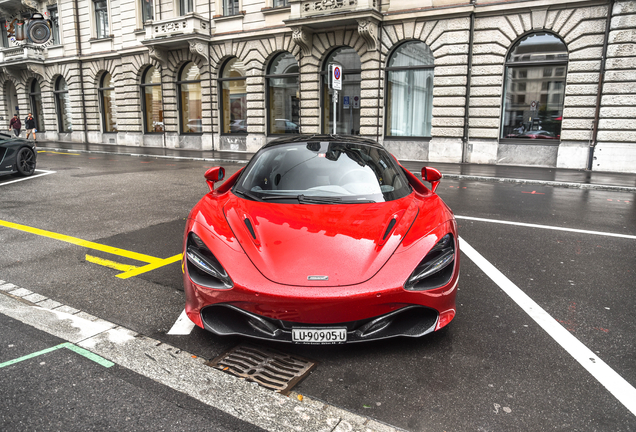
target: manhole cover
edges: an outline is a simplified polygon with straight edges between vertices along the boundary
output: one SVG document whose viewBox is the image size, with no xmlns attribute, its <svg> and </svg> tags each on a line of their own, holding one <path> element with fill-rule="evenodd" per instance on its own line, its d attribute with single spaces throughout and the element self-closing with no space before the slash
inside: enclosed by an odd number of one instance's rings
<svg viewBox="0 0 636 432">
<path fill-rule="evenodd" d="M 284 395 L 288 395 L 292 388 L 313 370 L 316 366 L 315 362 L 293 355 L 249 344 L 242 344 L 232 349 L 228 352 L 206 363 L 207 365 L 257 383 L 262 386 L 276 391 Z"/>
</svg>

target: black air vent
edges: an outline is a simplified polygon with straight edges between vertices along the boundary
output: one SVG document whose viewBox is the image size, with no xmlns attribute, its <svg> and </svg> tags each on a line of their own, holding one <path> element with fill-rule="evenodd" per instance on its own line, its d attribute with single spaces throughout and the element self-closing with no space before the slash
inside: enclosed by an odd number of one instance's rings
<svg viewBox="0 0 636 432">
<path fill-rule="evenodd" d="M 389 224 L 384 234 L 383 239 L 384 241 L 387 237 L 391 232 L 396 223 L 396 218 L 393 218 L 389 223 Z"/>
<path fill-rule="evenodd" d="M 253 238 L 256 239 L 256 237 L 254 229 L 249 219 L 245 217 L 244 222 L 245 224 Z"/>
</svg>

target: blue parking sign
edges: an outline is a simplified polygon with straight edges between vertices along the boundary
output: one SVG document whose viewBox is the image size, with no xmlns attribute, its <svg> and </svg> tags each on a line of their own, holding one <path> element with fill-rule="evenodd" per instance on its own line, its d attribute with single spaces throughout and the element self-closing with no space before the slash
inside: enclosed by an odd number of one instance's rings
<svg viewBox="0 0 636 432">
<path fill-rule="evenodd" d="M 348 109 L 350 106 L 350 97 L 348 96 L 343 96 L 343 107 L 344 109 Z"/>
</svg>

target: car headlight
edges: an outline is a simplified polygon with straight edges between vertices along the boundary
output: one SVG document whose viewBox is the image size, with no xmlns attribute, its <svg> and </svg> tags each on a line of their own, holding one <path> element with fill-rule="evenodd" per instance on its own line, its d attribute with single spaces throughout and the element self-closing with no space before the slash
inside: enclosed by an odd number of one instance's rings
<svg viewBox="0 0 636 432">
<path fill-rule="evenodd" d="M 229 289 L 233 287 L 233 283 L 226 271 L 202 240 L 195 233 L 190 233 L 187 240 L 186 254 L 188 273 L 193 282 L 202 286 L 219 289 Z"/>
<path fill-rule="evenodd" d="M 419 291 L 432 289 L 440 287 L 448 283 L 452 277 L 455 258 L 455 244 L 453 235 L 449 233 L 440 239 L 415 269 L 405 284 L 404 288 L 408 290 Z"/>
</svg>

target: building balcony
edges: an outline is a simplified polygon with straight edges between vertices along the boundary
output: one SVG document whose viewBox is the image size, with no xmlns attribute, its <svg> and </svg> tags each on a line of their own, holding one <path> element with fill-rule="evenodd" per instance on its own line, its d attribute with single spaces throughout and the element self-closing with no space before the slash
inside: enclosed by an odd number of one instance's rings
<svg viewBox="0 0 636 432">
<path fill-rule="evenodd" d="M 26 69 L 28 63 L 42 63 L 45 58 L 45 48 L 36 45 L 26 44 L 7 48 L 0 48 L 0 65 L 20 69 Z"/>
<path fill-rule="evenodd" d="M 310 55 L 312 48 L 312 33 L 334 27 L 356 26 L 359 34 L 366 42 L 368 50 L 375 51 L 378 46 L 378 24 L 382 21 L 383 17 L 380 11 L 380 0 L 289 0 L 291 8 L 290 17 L 283 22 L 293 30 L 292 37 L 295 43 L 299 45 L 305 55 Z"/>
<path fill-rule="evenodd" d="M 197 13 L 190 13 L 186 15 L 159 21 L 154 21 L 145 25 L 145 37 L 144 44 L 158 46 L 165 48 L 176 48 L 186 46 L 189 40 L 209 40 L 210 34 L 210 22 Z"/>
<path fill-rule="evenodd" d="M 353 23 L 356 19 L 363 18 L 375 18 L 380 20 L 382 18 L 379 7 L 379 0 L 290 0 L 291 11 L 289 19 L 285 21 L 287 25 L 305 25 L 315 29 Z"/>
</svg>

